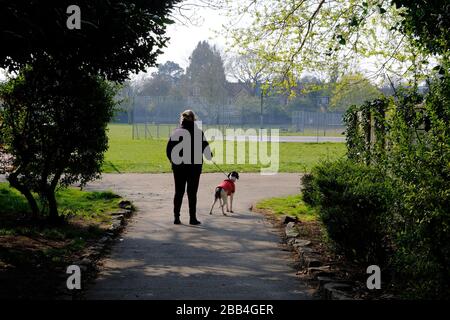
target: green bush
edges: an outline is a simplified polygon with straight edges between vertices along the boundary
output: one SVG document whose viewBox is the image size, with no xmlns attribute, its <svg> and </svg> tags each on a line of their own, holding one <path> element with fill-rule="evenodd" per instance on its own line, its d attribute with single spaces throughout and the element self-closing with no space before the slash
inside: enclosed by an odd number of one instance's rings
<svg viewBox="0 0 450 320">
<path fill-rule="evenodd" d="M 320 194 L 314 177 L 315 176 L 310 173 L 305 173 L 301 178 L 301 186 L 302 186 L 301 190 L 303 194 L 303 201 L 313 207 L 318 206 L 319 204 L 320 198 Z"/>
<path fill-rule="evenodd" d="M 327 230 L 329 237 L 334 241 L 337 250 L 352 259 L 373 264 L 386 264 L 387 237 L 385 225 L 389 204 L 392 200 L 393 193 L 389 182 L 385 179 L 385 175 L 375 169 L 363 164 L 356 164 L 348 160 L 341 160 L 336 162 L 325 162 L 314 168 L 311 176 L 307 177 L 303 197 L 311 204 L 319 206 L 319 215 Z"/>
<path fill-rule="evenodd" d="M 418 297 L 430 299 L 443 298 L 450 298 L 450 79 L 448 75 L 434 81 L 420 109 L 413 109 L 413 114 L 406 117 L 404 107 L 392 117 L 391 128 L 388 138 L 391 142 L 388 160 L 389 174 L 394 178 L 398 196 L 392 206 L 391 234 L 395 235 L 395 253 L 393 260 L 399 282 L 407 289 L 407 297 Z M 402 96 L 398 103 L 404 106 L 411 98 Z"/>
<path fill-rule="evenodd" d="M 310 204 L 319 207 L 319 214 L 338 250 L 353 259 L 380 264 L 393 280 L 392 284 L 407 298 L 450 299 L 450 74 L 444 73 L 431 80 L 429 93 L 423 96 L 413 88 L 398 90 L 396 97 L 388 103 L 368 102 L 361 108 L 354 107 L 347 115 L 347 134 L 348 160 L 324 163 L 314 168 L 311 174 L 304 177 L 303 182 L 304 199 Z M 370 126 L 364 125 L 369 117 L 363 117 L 360 124 L 356 112 L 369 110 L 375 114 L 375 141 L 371 141 L 370 148 L 360 149 L 370 135 Z"/>
</svg>

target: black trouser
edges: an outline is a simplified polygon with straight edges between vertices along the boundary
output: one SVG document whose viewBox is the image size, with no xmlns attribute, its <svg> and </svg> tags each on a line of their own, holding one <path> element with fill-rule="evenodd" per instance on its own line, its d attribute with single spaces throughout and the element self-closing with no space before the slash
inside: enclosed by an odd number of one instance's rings
<svg viewBox="0 0 450 320">
<path fill-rule="evenodd" d="M 189 206 L 189 210 L 190 218 L 192 219 L 196 218 L 197 193 L 198 189 L 201 171 L 201 168 L 194 167 L 188 166 L 173 166 L 173 170 L 175 185 L 174 208 L 174 213 L 175 217 L 179 217 L 183 199 L 187 184 L 187 190 Z"/>
</svg>

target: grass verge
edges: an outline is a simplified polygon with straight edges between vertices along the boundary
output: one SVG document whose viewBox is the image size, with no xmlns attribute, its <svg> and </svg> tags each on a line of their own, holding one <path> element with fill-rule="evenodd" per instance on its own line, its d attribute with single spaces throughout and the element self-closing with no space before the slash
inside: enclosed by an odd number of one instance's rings
<svg viewBox="0 0 450 320">
<path fill-rule="evenodd" d="M 304 203 L 301 195 L 290 195 L 292 196 L 265 199 L 261 201 L 256 204 L 256 209 L 263 210 L 267 210 L 279 217 L 283 215 L 287 215 L 292 217 L 297 218 L 301 221 L 317 221 L 317 214 L 315 210 Z"/>
<path fill-rule="evenodd" d="M 299 238 L 309 240 L 314 251 L 320 254 L 326 260 L 331 261 L 334 255 L 326 230 L 319 218 L 317 210 L 304 203 L 301 194 L 283 197 L 271 198 L 263 200 L 257 203 L 254 208 L 254 211 L 262 213 L 271 221 L 280 228 L 282 238 L 285 238 L 285 226 L 281 218 L 283 216 L 289 216 L 298 219 L 297 229 L 299 233 Z"/>
<path fill-rule="evenodd" d="M 299 219 L 299 227 L 298 229 L 300 238 L 310 240 L 316 250 L 324 255 L 329 256 L 330 254 L 330 243 L 325 229 L 319 218 L 317 210 L 311 207 L 304 202 L 301 194 L 297 194 L 284 197 L 280 197 L 265 199 L 255 204 L 254 211 L 265 214 L 270 220 L 275 221 L 278 226 L 283 228 L 283 237 L 284 235 L 284 226 L 281 219 L 284 216 L 288 216 Z"/>
</svg>

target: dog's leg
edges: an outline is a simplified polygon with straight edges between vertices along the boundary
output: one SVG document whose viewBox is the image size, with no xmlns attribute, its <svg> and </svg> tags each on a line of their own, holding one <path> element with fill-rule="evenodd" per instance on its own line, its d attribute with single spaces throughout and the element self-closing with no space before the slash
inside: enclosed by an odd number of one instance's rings
<svg viewBox="0 0 450 320">
<path fill-rule="evenodd" d="M 212 211 L 218 199 L 216 198 L 215 198 L 210 211 L 210 216 L 212 213 Z"/>
<path fill-rule="evenodd" d="M 224 200 L 225 199 L 226 208 L 226 212 L 230 212 L 228 204 L 228 196 L 225 192 Z"/>
<path fill-rule="evenodd" d="M 233 213 L 234 213 L 232 208 L 233 206 L 233 199 L 234 195 L 235 194 L 231 193 L 230 198 L 230 212 Z"/>
<path fill-rule="evenodd" d="M 227 194 L 223 189 L 221 192 L 222 207 L 222 211 L 223 215 L 227 215 L 226 214 L 224 211 L 224 208 L 226 204 L 227 210 L 228 211 Z"/>
</svg>

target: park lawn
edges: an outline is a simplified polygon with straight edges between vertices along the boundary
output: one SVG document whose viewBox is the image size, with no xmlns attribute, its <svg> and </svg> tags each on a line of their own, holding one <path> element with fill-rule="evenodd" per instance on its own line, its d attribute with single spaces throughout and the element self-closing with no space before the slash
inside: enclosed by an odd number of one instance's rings
<svg viewBox="0 0 450 320">
<path fill-rule="evenodd" d="M 57 200 L 60 213 L 65 216 L 66 222 L 60 225 L 49 225 L 44 219 L 36 220 L 30 218 L 30 210 L 25 198 L 16 190 L 10 187 L 8 183 L 0 183 L 0 248 L 0 279 L 2 286 L 0 293 L 0 298 L 28 298 L 32 299 L 54 297 L 63 292 L 64 288 L 67 266 L 81 260 L 83 254 L 87 248 L 98 243 L 99 239 L 105 235 L 112 222 L 111 213 L 118 211 L 121 198 L 111 192 L 87 192 L 72 188 L 60 190 L 57 194 Z"/>
<path fill-rule="evenodd" d="M 159 173 L 170 172 L 170 165 L 166 157 L 165 151 L 167 139 L 132 139 L 132 127 L 128 125 L 113 124 L 109 126 L 109 148 L 106 153 L 103 168 L 103 172 L 108 173 Z M 280 160 L 279 167 L 279 172 L 304 172 L 308 171 L 315 165 L 322 160 L 334 160 L 345 156 L 346 149 L 344 143 L 279 143 Z M 247 164 L 220 165 L 221 169 L 227 171 L 234 170 L 242 172 L 260 172 L 261 165 Z M 218 172 L 217 167 L 212 164 L 204 164 L 204 172 Z M 247 142 L 246 151 L 246 156 L 248 159 L 248 146 L 249 142 Z M 216 159 L 216 163 L 221 163 Z"/>
<path fill-rule="evenodd" d="M 316 210 L 310 207 L 302 201 L 302 197 L 299 193 L 298 195 L 292 195 L 284 197 L 271 198 L 267 199 L 261 201 L 256 204 L 256 210 L 268 211 L 275 215 L 279 217 L 285 215 L 298 218 L 301 222 L 312 221 L 317 220 L 317 214 Z"/>
</svg>

